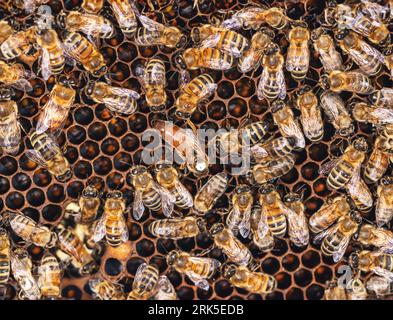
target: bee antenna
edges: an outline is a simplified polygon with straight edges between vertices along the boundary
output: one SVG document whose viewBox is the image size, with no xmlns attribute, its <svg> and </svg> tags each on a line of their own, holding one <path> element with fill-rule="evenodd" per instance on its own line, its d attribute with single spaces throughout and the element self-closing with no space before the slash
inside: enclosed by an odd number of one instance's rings
<svg viewBox="0 0 393 320">
<path fill-rule="evenodd" d="M 127 162 L 121 160 L 117 160 L 121 163 L 127 165 L 131 168 L 133 165 Z"/>
</svg>

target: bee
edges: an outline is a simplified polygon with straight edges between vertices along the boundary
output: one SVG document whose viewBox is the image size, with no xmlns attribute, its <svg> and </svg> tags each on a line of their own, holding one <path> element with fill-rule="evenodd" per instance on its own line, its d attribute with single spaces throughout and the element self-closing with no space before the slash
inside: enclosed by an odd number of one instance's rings
<svg viewBox="0 0 393 320">
<path fill-rule="evenodd" d="M 139 28 L 136 32 L 135 38 L 134 40 L 137 45 L 144 46 L 164 46 L 170 48 L 174 48 L 178 49 L 183 47 L 187 41 L 187 36 L 178 28 L 174 26 L 167 26 L 158 22 L 154 21 L 143 15 L 139 15 L 139 20 L 142 24 L 144 28 Z"/>
<path fill-rule="evenodd" d="M 205 174 L 208 170 L 209 160 L 199 141 L 193 132 L 189 129 L 183 129 L 169 122 L 161 120 L 156 120 L 153 125 L 154 129 L 158 130 L 164 141 L 170 145 L 185 162 L 187 169 L 198 176 Z"/>
<path fill-rule="evenodd" d="M 319 210 L 312 215 L 309 220 L 309 224 L 310 230 L 314 233 L 319 233 L 325 230 L 331 226 L 335 221 L 341 217 L 349 214 L 351 210 L 351 207 L 346 197 L 342 195 L 334 195 L 336 196 L 329 197 Z"/>
<path fill-rule="evenodd" d="M 292 137 L 284 138 L 286 137 L 277 137 L 279 138 L 270 139 L 261 145 L 257 145 L 251 148 L 251 154 L 253 159 L 255 163 L 262 163 L 269 159 L 280 158 L 289 155 L 294 152 L 296 140 Z"/>
<path fill-rule="evenodd" d="M 305 213 L 305 207 L 302 201 L 300 196 L 296 193 L 288 193 L 284 198 L 284 213 L 287 219 L 288 227 L 288 232 L 290 239 L 294 245 L 299 247 L 306 246 L 309 242 L 309 235 L 308 222 Z"/>
<path fill-rule="evenodd" d="M 81 32 L 88 36 L 89 40 L 92 42 L 94 38 L 102 38 L 106 39 L 114 37 L 115 30 L 111 22 L 107 19 L 99 15 L 86 13 L 82 13 L 78 11 L 71 11 L 66 15 L 63 11 L 58 15 L 57 19 L 57 23 L 61 29 L 66 29 L 71 32 Z"/>
<path fill-rule="evenodd" d="M 366 0 L 361 0 L 361 2 L 356 6 L 356 10 L 362 14 L 374 20 L 378 20 L 385 23 L 385 22 L 389 22 L 391 18 L 391 8 L 389 8 L 389 5 L 382 5 L 375 2 L 370 1 Z"/>
<path fill-rule="evenodd" d="M 234 286 L 248 291 L 252 293 L 260 294 L 264 294 L 273 292 L 277 287 L 277 283 L 276 279 L 272 276 L 261 272 L 253 272 L 249 270 L 243 266 L 236 266 L 232 264 L 225 266 L 223 272 L 223 277 L 229 280 L 230 283 Z"/>
<path fill-rule="evenodd" d="M 81 8 L 85 11 L 89 13 L 96 14 L 102 9 L 104 2 L 104 0 L 83 0 L 82 5 L 81 3 Z"/>
<path fill-rule="evenodd" d="M 68 161 L 61 150 L 57 144 L 50 136 L 45 133 L 40 133 L 33 131 L 29 136 L 33 149 L 31 149 L 26 152 L 26 156 L 31 160 L 41 166 L 45 168 L 60 182 L 66 182 L 70 180 L 72 176 L 72 172 Z"/>
<path fill-rule="evenodd" d="M 304 86 L 299 92 L 296 102 L 297 106 L 301 112 L 300 121 L 303 128 L 304 134 L 307 138 L 313 142 L 319 141 L 323 138 L 324 132 L 323 122 L 321 113 L 320 109 L 318 105 L 318 99 L 309 86 Z"/>
<path fill-rule="evenodd" d="M 287 138 L 291 137 L 295 139 L 296 141 L 295 145 L 296 149 L 303 149 L 305 146 L 305 139 L 302 131 L 298 122 L 295 118 L 294 114 L 291 108 L 282 101 L 280 100 L 275 100 L 272 105 L 271 111 L 273 115 L 273 119 L 279 130 L 282 136 Z"/>
<path fill-rule="evenodd" d="M 368 146 L 366 141 L 363 137 L 359 137 L 354 140 L 344 151 L 343 155 L 335 161 L 324 164 L 321 169 L 321 173 L 325 173 L 324 172 L 326 168 L 329 172 L 329 166 L 333 165 L 333 167 L 328 175 L 327 181 L 327 185 L 329 189 L 333 190 L 337 190 L 342 188 L 349 183 L 352 178 L 356 172 L 364 162 Z"/>
<path fill-rule="evenodd" d="M 367 76 L 360 72 L 354 71 L 342 71 L 336 70 L 331 72 L 327 75 L 325 74 L 321 76 L 321 80 L 322 86 L 324 90 L 330 90 L 334 92 L 339 93 L 343 91 L 347 91 L 365 95 L 372 93 L 375 90 L 371 81 Z"/>
<path fill-rule="evenodd" d="M 113 191 L 108 193 L 105 203 L 104 208 L 104 213 L 103 215 L 96 225 L 95 228 L 93 237 L 94 241 L 98 242 L 105 237 L 108 244 L 113 247 L 116 247 L 128 241 L 129 237 L 128 230 L 124 216 L 124 213 L 126 209 L 126 205 L 121 191 Z"/>
<path fill-rule="evenodd" d="M 146 300 L 152 297 L 156 291 L 159 275 L 159 271 L 157 266 L 153 264 L 149 265 L 142 263 L 138 268 L 136 272 L 132 287 L 132 291 L 127 295 L 127 300 Z"/>
<path fill-rule="evenodd" d="M 167 95 L 165 91 L 166 84 L 165 71 L 165 64 L 161 59 L 157 58 L 153 58 L 148 61 L 142 78 L 142 82 L 145 88 L 145 94 L 147 105 L 154 111 L 159 111 L 165 109 L 165 105 L 167 100 Z"/>
<path fill-rule="evenodd" d="M 352 103 L 352 113 L 355 120 L 359 122 L 370 123 L 376 125 L 393 124 L 393 109 L 374 106 L 364 102 Z"/>
<path fill-rule="evenodd" d="M 219 173 L 212 176 L 198 191 L 194 199 L 194 208 L 197 214 L 202 215 L 210 211 L 213 207 L 217 201 L 224 193 L 227 187 L 228 183 L 228 176 L 224 173 Z"/>
<path fill-rule="evenodd" d="M 1 43 L 0 47 L 0 51 L 4 59 L 9 60 L 14 59 L 27 52 L 31 50 L 32 45 L 35 41 L 36 29 L 35 25 L 25 30 L 22 30 L 11 35 Z"/>
<path fill-rule="evenodd" d="M 126 36 L 132 36 L 136 33 L 137 29 L 137 20 L 136 13 L 130 1 L 126 0 L 110 0 L 108 1 L 112 8 L 115 17 L 118 23 L 120 28 Z"/>
<path fill-rule="evenodd" d="M 335 70 L 343 71 L 344 67 L 341 55 L 337 52 L 333 38 L 322 28 L 314 29 L 311 34 L 311 38 L 313 42 L 313 46 L 319 57 L 323 66 L 325 72 L 329 73 Z"/>
<path fill-rule="evenodd" d="M 359 234 L 357 240 L 362 244 L 366 246 L 372 246 L 376 247 L 384 252 L 393 253 L 393 232 L 370 224 L 363 224 L 360 228 Z"/>
<path fill-rule="evenodd" d="M 323 255 L 330 257 L 332 256 L 335 263 L 341 260 L 347 248 L 352 237 L 357 233 L 359 226 L 361 222 L 361 218 L 352 213 L 349 215 L 341 216 L 338 220 L 336 224 L 326 230 L 321 232 L 315 237 L 315 241 L 317 242 L 323 239 L 321 247 L 321 251 Z"/>
<path fill-rule="evenodd" d="M 326 290 L 325 288 L 324 296 L 324 300 L 348 300 L 347 293 L 344 286 L 338 285 L 336 278 L 328 283 Z"/>
<path fill-rule="evenodd" d="M 231 262 L 245 267 L 249 266 L 250 268 L 255 269 L 256 265 L 253 257 L 249 249 L 241 242 L 235 237 L 231 230 L 227 228 L 221 223 L 215 223 L 211 228 L 209 232 L 213 236 L 215 246 L 223 251 L 223 252 Z"/>
<path fill-rule="evenodd" d="M 0 60 L 0 82 L 6 85 L 22 91 L 32 91 L 33 89 L 31 85 L 27 79 L 25 78 L 29 76 L 29 72 L 19 63 L 8 64 L 5 62 Z"/>
<path fill-rule="evenodd" d="M 267 222 L 267 218 L 261 206 L 257 205 L 254 205 L 251 212 L 250 221 L 251 226 L 253 243 L 263 252 L 267 252 L 271 251 L 274 247 L 274 238 L 270 230 Z"/>
<path fill-rule="evenodd" d="M 37 246 L 49 248 L 53 247 L 57 241 L 57 237 L 55 232 L 50 231 L 50 229 L 42 225 L 37 223 L 30 218 L 20 213 L 8 211 L 4 214 L 6 214 L 9 224 L 12 230 L 21 238 L 28 243 L 32 243 Z"/>
<path fill-rule="evenodd" d="M 189 48 L 185 49 L 182 53 L 176 54 L 174 58 L 175 64 L 179 69 L 184 70 L 196 70 L 201 68 L 205 68 L 215 70 L 228 70 L 232 68 L 234 64 L 234 59 L 231 55 L 214 48 L 210 48 L 199 47 L 195 48 Z"/>
<path fill-rule="evenodd" d="M 100 194 L 98 190 L 94 186 L 88 185 L 83 190 L 78 202 L 78 210 L 77 215 L 75 221 L 80 224 L 89 225 L 96 219 L 99 207 L 101 203 L 100 198 Z"/>
<path fill-rule="evenodd" d="M 392 282 L 393 278 L 393 255 L 389 253 L 385 253 L 378 251 L 371 252 L 367 250 L 364 250 L 359 253 L 355 254 L 352 258 L 352 263 L 356 264 L 359 270 L 365 272 L 372 272 L 387 279 Z"/>
<path fill-rule="evenodd" d="M 320 105 L 324 112 L 327 117 L 328 121 L 332 123 L 338 134 L 345 137 L 351 135 L 354 131 L 354 126 L 353 121 L 342 99 L 338 94 L 333 92 L 329 90 L 325 90 L 320 96 Z"/>
<path fill-rule="evenodd" d="M 278 178 L 284 175 L 290 171 L 294 166 L 295 162 L 295 158 L 293 154 L 288 154 L 278 158 L 268 159 L 262 163 L 258 163 L 252 167 L 252 175 L 255 182 L 259 184 L 263 184 Z"/>
<path fill-rule="evenodd" d="M 160 238 L 177 240 L 185 238 L 194 237 L 200 233 L 206 231 L 206 222 L 202 218 L 198 218 L 190 216 L 186 216 L 188 217 L 182 218 L 162 219 L 153 221 L 149 226 L 149 232 L 153 235 Z"/>
<path fill-rule="evenodd" d="M 218 270 L 221 265 L 219 261 L 215 259 L 202 257 L 192 256 L 189 253 L 177 250 L 173 250 L 167 255 L 166 259 L 168 266 L 172 267 L 178 272 L 187 276 L 197 287 L 207 291 L 210 287 L 210 286 L 207 280 L 213 277 Z"/>
<path fill-rule="evenodd" d="M 188 83 L 181 87 L 180 94 L 175 102 L 176 114 L 179 118 L 186 119 L 190 118 L 195 110 L 202 102 L 207 101 L 210 96 L 216 91 L 217 85 L 212 77 L 208 74 L 201 74 L 193 79 Z"/>
<path fill-rule="evenodd" d="M 393 191 L 393 177 L 383 177 L 377 189 L 377 198 L 375 216 L 376 214 L 376 222 L 379 227 L 389 223 L 393 217 L 393 198 L 391 195 Z"/>
<path fill-rule="evenodd" d="M 98 267 L 94 259 L 81 240 L 70 228 L 65 228 L 60 226 L 57 232 L 60 250 L 66 254 L 71 257 L 73 264 L 78 267 L 82 275 L 87 275 L 96 271 Z"/>
<path fill-rule="evenodd" d="M 11 246 L 9 237 L 6 230 L 4 228 L 0 228 L 0 284 L 7 283 L 9 279 L 11 266 L 10 263 Z"/>
<path fill-rule="evenodd" d="M 257 91 L 257 96 L 260 101 L 264 98 L 271 100 L 278 99 L 276 98 L 283 99 L 286 97 L 286 86 L 284 74 L 283 69 L 284 61 L 284 57 L 280 52 L 279 45 L 271 43 L 273 44 L 268 45 L 264 52 L 264 55 L 262 61 L 263 70 L 258 84 Z"/>
<path fill-rule="evenodd" d="M 257 32 L 253 35 L 249 49 L 243 52 L 242 56 L 239 59 L 238 66 L 238 70 L 243 73 L 249 72 L 249 71 L 257 69 L 262 61 L 265 49 L 271 44 L 274 37 L 274 33 L 269 29 L 264 29 Z"/>
<path fill-rule="evenodd" d="M 229 229 L 235 234 L 239 233 L 243 238 L 247 238 L 250 233 L 251 226 L 250 225 L 250 218 L 253 201 L 253 195 L 250 186 L 246 185 L 240 185 L 235 188 L 234 193 L 232 197 L 232 209 L 230 210 L 226 220 L 226 223 Z"/>
<path fill-rule="evenodd" d="M 378 297 L 386 296 L 391 294 L 393 290 L 392 285 L 390 280 L 385 278 L 381 276 L 372 276 L 367 280 L 366 285 L 366 287 L 368 291 L 372 292 Z"/>
<path fill-rule="evenodd" d="M 393 106 L 393 89 L 391 88 L 384 87 L 379 90 L 376 91 L 369 96 L 369 99 L 372 105 L 379 106 L 379 107 L 392 108 Z"/>
<path fill-rule="evenodd" d="M 64 31 L 63 42 L 66 53 L 79 63 L 83 65 L 86 70 L 95 77 L 100 77 L 104 75 L 107 71 L 107 67 L 104 59 L 102 55 L 95 47 L 92 43 L 80 34 L 75 32 Z"/>
<path fill-rule="evenodd" d="M 125 300 L 125 296 L 123 292 L 122 291 L 123 287 L 119 285 L 100 278 L 94 278 L 89 280 L 89 285 L 93 293 L 93 295 L 96 299 L 101 300 Z"/>
<path fill-rule="evenodd" d="M 50 299 L 55 299 L 59 297 L 61 293 L 60 288 L 62 274 L 62 270 L 59 263 L 56 258 L 56 257 L 49 253 L 45 253 L 41 260 L 40 266 L 38 268 L 38 285 L 40 289 L 42 297 Z"/>
<path fill-rule="evenodd" d="M 5 20 L 1 20 L 0 23 L 0 45 L 7 39 L 12 35 L 16 32 L 15 31 L 14 29 L 10 24 L 10 23 Z"/>
<path fill-rule="evenodd" d="M 362 212 L 366 212 L 370 211 L 373 205 L 373 199 L 372 194 L 367 185 L 361 177 L 360 172 L 361 168 L 359 165 L 354 171 L 352 177 L 349 182 L 345 186 L 346 190 L 350 196 L 357 209 Z"/>
<path fill-rule="evenodd" d="M 244 51 L 249 48 L 249 43 L 247 38 L 236 32 L 228 29 L 207 24 L 198 27 L 194 27 L 191 31 L 191 39 L 202 47 L 207 48 L 216 48 L 229 54 L 235 57 L 240 57 Z"/>
<path fill-rule="evenodd" d="M 288 72 L 290 72 L 293 78 L 299 80 L 305 78 L 309 68 L 310 52 L 308 44 L 310 39 L 310 32 L 307 27 L 301 26 L 294 26 L 290 31 L 288 36 L 289 44 L 286 61 L 286 68 Z"/>
<path fill-rule="evenodd" d="M 384 138 L 377 137 L 375 141 L 373 150 L 366 164 L 364 172 L 364 177 L 368 183 L 374 183 L 381 179 L 387 170 L 389 166 L 389 154 L 384 150 L 383 143 Z"/>
<path fill-rule="evenodd" d="M 63 70 L 65 65 L 65 61 L 64 50 L 62 44 L 57 35 L 56 31 L 52 29 L 47 29 L 43 30 L 38 30 L 36 40 L 42 51 L 41 60 L 41 72 L 44 79 L 47 81 L 51 74 L 60 74 Z"/>
<path fill-rule="evenodd" d="M 172 193 L 154 181 L 153 177 L 147 170 L 147 168 L 141 165 L 138 165 L 131 168 L 131 180 L 135 191 L 134 195 L 133 214 L 135 220 L 139 220 L 143 215 L 145 206 L 151 210 L 158 211 L 161 207 L 163 214 L 167 217 L 171 217 L 173 210 L 173 208 L 176 198 Z"/>
<path fill-rule="evenodd" d="M 381 64 L 383 63 L 384 59 L 383 55 L 377 50 L 373 47 L 364 41 L 363 41 L 361 37 L 354 32 L 353 32 L 346 29 L 342 31 L 337 32 L 335 36 L 341 49 L 353 60 L 366 75 L 371 76 L 378 74 L 381 69 Z"/>
<path fill-rule="evenodd" d="M 156 164 L 155 170 L 156 174 L 156 179 L 159 185 L 174 195 L 176 199 L 175 202 L 178 207 L 185 209 L 193 207 L 193 198 L 189 191 L 184 186 L 179 179 L 179 175 L 177 170 L 169 164 L 164 162 L 159 162 L 161 163 Z"/>
<path fill-rule="evenodd" d="M 38 118 L 36 129 L 37 133 L 49 132 L 55 136 L 59 135 L 65 124 L 67 120 L 68 114 L 74 103 L 76 92 L 72 87 L 73 82 L 63 77 L 61 77 L 58 83 L 57 82 L 51 91 L 49 98 L 47 102 L 43 107 Z"/>
<path fill-rule="evenodd" d="M 160 276 L 158 281 L 157 288 L 158 288 L 156 293 L 154 294 L 153 299 L 156 300 L 177 300 L 177 294 L 175 289 L 172 284 L 167 277 L 168 276 Z"/>
<path fill-rule="evenodd" d="M 21 248 L 18 248 L 11 252 L 10 259 L 13 276 L 19 285 L 20 286 L 19 299 L 38 300 L 41 298 L 41 294 L 39 288 L 35 279 L 32 274 L 32 262 L 26 250 Z"/>
<path fill-rule="evenodd" d="M 346 285 L 346 289 L 348 300 L 364 300 L 368 297 L 368 293 L 367 292 L 366 287 L 363 282 L 360 278 L 359 274 L 357 274 L 349 280 Z"/>
<path fill-rule="evenodd" d="M 18 108 L 16 102 L 10 99 L 10 95 L 9 90 L 5 89 L 0 89 L 0 147 L 2 151 L 8 154 L 15 155 L 19 152 L 19 145 L 21 141 L 21 132 L 20 125 L 18 119 Z"/>
<path fill-rule="evenodd" d="M 117 87 L 112 86 L 104 82 L 99 81 L 97 82 L 89 82 L 86 87 L 86 92 L 87 96 L 97 103 L 103 103 L 111 111 L 115 113 L 126 114 L 131 114 L 135 112 L 137 107 L 137 103 L 136 100 L 140 98 L 140 95 L 136 92 L 130 89 Z"/>
</svg>

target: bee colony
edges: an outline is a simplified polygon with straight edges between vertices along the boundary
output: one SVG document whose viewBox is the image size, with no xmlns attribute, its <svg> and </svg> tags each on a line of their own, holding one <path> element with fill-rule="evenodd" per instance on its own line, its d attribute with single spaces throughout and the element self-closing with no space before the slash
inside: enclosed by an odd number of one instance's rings
<svg viewBox="0 0 393 320">
<path fill-rule="evenodd" d="M 393 109 L 391 24 L 393 1 L 330 1 L 134 0 L 4 0 L 0 5 L 0 299 L 100 299 L 105 300 L 142 299 L 389 299 L 392 293 L 393 269 L 393 181 L 390 163 L 393 152 Z M 152 150 L 145 133 L 154 131 L 181 161 L 145 161 Z M 217 132 L 226 131 L 204 144 L 198 135 L 201 130 Z M 245 150 L 250 162 L 243 168 L 230 157 Z M 227 154 L 217 153 L 215 162 L 207 150 L 216 145 Z"/>
</svg>

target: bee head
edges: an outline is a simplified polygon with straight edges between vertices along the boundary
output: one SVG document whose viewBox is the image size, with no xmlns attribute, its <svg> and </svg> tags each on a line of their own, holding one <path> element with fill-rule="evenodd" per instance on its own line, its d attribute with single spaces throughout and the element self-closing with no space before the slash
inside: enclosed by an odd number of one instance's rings
<svg viewBox="0 0 393 320">
<path fill-rule="evenodd" d="M 371 104 L 376 104 L 378 100 L 379 96 L 380 93 L 377 91 L 374 92 L 368 96 L 368 99 Z"/>
<path fill-rule="evenodd" d="M 173 58 L 175 67 L 181 70 L 186 70 L 187 68 L 187 66 L 183 57 L 182 52 L 177 52 L 174 56 Z"/>
<path fill-rule="evenodd" d="M 191 117 L 191 113 L 187 112 L 183 112 L 179 110 L 176 110 L 175 114 L 179 119 L 186 120 L 190 118 Z"/>
<path fill-rule="evenodd" d="M 171 163 L 167 161 L 163 160 L 162 161 L 158 161 L 155 165 L 155 170 L 156 172 L 163 169 L 167 169 L 171 167 Z"/>
<path fill-rule="evenodd" d="M 319 39 L 323 34 L 326 34 L 326 32 L 324 28 L 320 27 L 321 28 L 314 29 L 311 33 L 311 40 L 315 41 Z"/>
<path fill-rule="evenodd" d="M 107 200 L 108 198 L 115 199 L 121 199 L 123 198 L 123 194 L 122 192 L 118 190 L 113 190 L 115 191 L 108 192 L 107 196 Z"/>
<path fill-rule="evenodd" d="M 3 228 L 0 228 L 0 238 L 2 236 L 6 236 L 7 235 L 7 231 Z"/>
<path fill-rule="evenodd" d="M 227 264 L 223 266 L 222 270 L 222 274 L 224 278 L 229 279 L 233 277 L 235 275 L 237 268 L 234 264 Z"/>
<path fill-rule="evenodd" d="M 14 92 L 12 88 L 1 87 L 0 90 L 0 100 L 10 100 L 14 94 Z"/>
<path fill-rule="evenodd" d="M 99 69 L 94 71 L 92 74 L 94 77 L 98 77 L 97 78 L 102 76 L 107 73 L 107 69 L 108 70 L 106 65 L 103 66 Z"/>
<path fill-rule="evenodd" d="M 225 227 L 223 223 L 217 223 L 215 224 L 211 227 L 209 231 L 212 236 L 213 236 L 221 232 L 225 229 Z"/>
<path fill-rule="evenodd" d="M 180 252 L 176 250 L 174 250 L 170 252 L 167 256 L 166 260 L 168 265 L 170 266 L 174 265 L 175 262 L 180 255 Z"/>
<path fill-rule="evenodd" d="M 261 32 L 267 35 L 270 39 L 274 39 L 275 35 L 274 31 L 271 29 L 266 27 L 262 27 L 260 30 L 260 32 Z"/>
<path fill-rule="evenodd" d="M 198 43 L 199 43 L 201 39 L 200 38 L 200 27 L 194 27 L 193 29 L 192 27 L 191 34 L 191 38 L 193 42 Z"/>
<path fill-rule="evenodd" d="M 356 150 L 363 152 L 367 152 L 368 148 L 368 145 L 366 139 L 363 137 L 359 137 L 353 141 L 353 145 Z"/>
<path fill-rule="evenodd" d="M 359 265 L 359 252 L 357 251 L 353 252 L 352 252 L 349 257 L 348 262 L 349 260 L 349 264 L 354 270 L 358 269 Z"/>
<path fill-rule="evenodd" d="M 355 128 L 353 124 L 352 123 L 346 128 L 340 129 L 338 130 L 338 134 L 344 137 L 348 137 L 349 136 L 354 132 Z"/>
<path fill-rule="evenodd" d="M 98 197 L 99 193 L 97 189 L 93 186 L 88 185 L 82 192 L 82 196 L 85 197 L 90 198 L 94 198 Z"/>
<path fill-rule="evenodd" d="M 251 189 L 250 186 L 246 185 L 247 184 L 243 184 L 238 186 L 237 186 L 234 191 L 236 194 L 240 194 L 246 192 L 250 192 Z"/>
<path fill-rule="evenodd" d="M 66 14 L 63 10 L 57 15 L 56 19 L 56 23 L 59 28 L 64 29 L 66 28 Z"/>
<path fill-rule="evenodd" d="M 273 114 L 281 110 L 285 107 L 285 104 L 283 100 L 277 100 L 272 103 L 271 111 Z"/>
<path fill-rule="evenodd" d="M 86 86 L 85 89 L 86 94 L 89 96 L 91 96 L 93 94 L 94 90 L 95 82 L 93 81 L 89 81 Z"/>
<path fill-rule="evenodd" d="M 69 169 L 67 170 L 61 175 L 56 176 L 56 178 L 58 181 L 63 183 L 69 181 L 72 177 L 73 175 L 71 170 Z"/>
<path fill-rule="evenodd" d="M 300 201 L 301 199 L 300 195 L 294 192 L 293 192 L 286 194 L 283 199 L 285 201 L 283 202 L 291 203 Z"/>
<path fill-rule="evenodd" d="M 271 43 L 265 48 L 264 53 L 266 55 L 272 55 L 276 53 L 277 52 L 279 52 L 279 46 L 275 43 Z"/>
<path fill-rule="evenodd" d="M 187 36 L 183 34 L 180 38 L 177 44 L 176 43 L 176 48 L 178 49 L 183 48 L 185 47 L 188 41 L 188 37 Z"/>
<path fill-rule="evenodd" d="M 384 185 L 388 185 L 393 184 L 393 176 L 386 176 L 381 179 L 381 184 Z"/>
<path fill-rule="evenodd" d="M 77 82 L 76 82 L 75 78 L 71 77 L 67 77 L 63 75 L 61 75 L 58 79 L 58 83 L 59 83 L 67 87 L 75 87 L 77 86 Z"/>
<path fill-rule="evenodd" d="M 96 262 L 94 261 L 91 262 L 83 266 L 82 267 L 80 271 L 81 275 L 89 275 L 94 273 L 98 270 L 98 266 Z"/>
<path fill-rule="evenodd" d="M 347 29 L 341 29 L 343 30 L 339 30 L 333 35 L 335 35 L 335 39 L 339 41 L 343 40 L 343 39 L 349 35 L 349 30 Z"/>
<path fill-rule="evenodd" d="M 201 217 L 199 217 L 196 219 L 196 223 L 200 232 L 202 233 L 207 231 L 206 225 L 206 221 Z"/>
<path fill-rule="evenodd" d="M 321 74 L 320 80 L 321 86 L 324 90 L 328 90 L 330 87 L 330 83 L 329 76 L 327 74 L 323 74 L 322 76 Z"/>
<path fill-rule="evenodd" d="M 262 194 L 268 194 L 275 190 L 275 188 L 273 184 L 267 183 L 268 184 L 263 184 L 259 189 L 259 193 Z"/>
<path fill-rule="evenodd" d="M 311 91 L 312 91 L 311 87 L 309 85 L 305 85 L 301 87 L 298 91 L 297 95 L 299 96 Z"/>
</svg>

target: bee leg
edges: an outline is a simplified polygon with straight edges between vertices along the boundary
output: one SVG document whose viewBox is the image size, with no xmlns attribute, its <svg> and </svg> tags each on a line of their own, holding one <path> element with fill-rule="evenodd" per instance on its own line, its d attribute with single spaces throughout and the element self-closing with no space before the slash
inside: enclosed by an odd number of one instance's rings
<svg viewBox="0 0 393 320">
<path fill-rule="evenodd" d="M 209 248 L 204 250 L 200 252 L 197 256 L 201 257 L 206 255 L 211 252 L 214 248 L 215 247 L 211 247 Z"/>
</svg>

